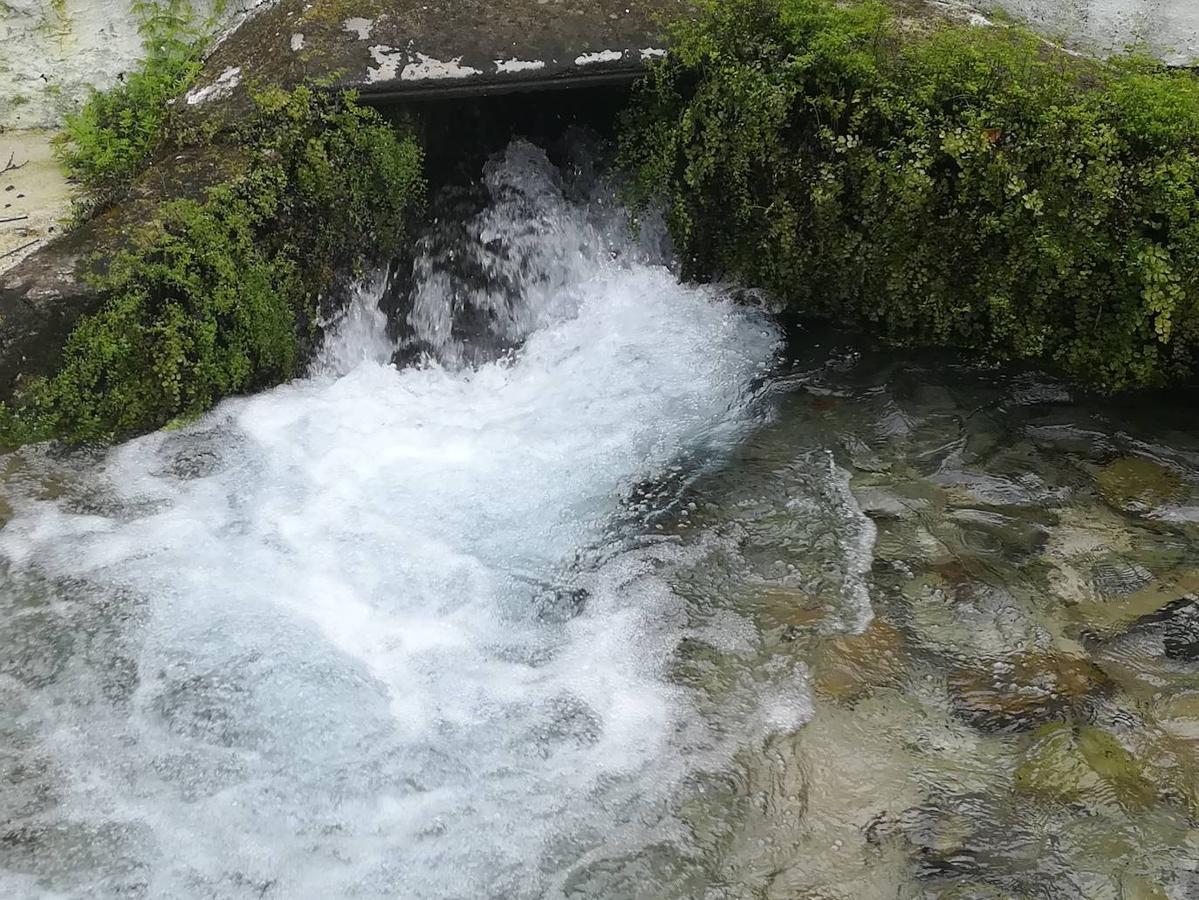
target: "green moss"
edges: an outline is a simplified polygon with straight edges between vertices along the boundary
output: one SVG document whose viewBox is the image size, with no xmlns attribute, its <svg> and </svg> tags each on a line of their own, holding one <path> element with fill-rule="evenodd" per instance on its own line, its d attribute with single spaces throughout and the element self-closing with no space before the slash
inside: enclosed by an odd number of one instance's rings
<svg viewBox="0 0 1199 900">
<path fill-rule="evenodd" d="M 384 0 L 316 0 L 307 6 L 300 17 L 300 23 L 306 25 L 320 25 L 340 29 L 345 20 L 352 18 L 372 19 L 392 11 L 392 7 Z"/>
<path fill-rule="evenodd" d="M 646 79 L 625 122 L 623 160 L 635 174 L 635 200 L 663 202 L 689 276 L 733 277 L 769 288 L 798 311 L 854 322 L 892 344 L 967 347 L 988 360 L 1037 359 L 1056 365 L 1079 381 L 1105 391 L 1160 385 L 1193 371 L 1199 331 L 1199 80 L 1134 58 L 1107 64 L 1068 56 L 1022 28 L 941 27 L 904 32 L 882 5 L 866 1 L 841 5 L 830 0 L 707 0 L 698 17 L 675 28 L 672 54 Z"/>
<path fill-rule="evenodd" d="M 305 352 L 317 338 L 316 297 L 336 273 L 362 264 L 368 252 L 385 258 L 403 250 L 424 194 L 420 150 L 412 138 L 402 137 L 376 113 L 357 105 L 354 95 L 316 92 L 304 86 L 288 94 L 275 90 L 259 98 L 255 116 L 232 139 L 253 160 L 244 174 L 211 190 L 202 201 L 178 200 L 160 205 L 157 218 L 132 238 L 132 247 L 116 255 L 95 285 L 111 297 L 101 311 L 80 321 L 68 340 L 59 372 L 24 385 L 11 403 L 0 411 L 0 438 L 10 445 L 55 437 L 73 441 L 105 439 L 146 430 L 201 413 L 224 396 L 275 384 L 295 374 Z"/>
</svg>

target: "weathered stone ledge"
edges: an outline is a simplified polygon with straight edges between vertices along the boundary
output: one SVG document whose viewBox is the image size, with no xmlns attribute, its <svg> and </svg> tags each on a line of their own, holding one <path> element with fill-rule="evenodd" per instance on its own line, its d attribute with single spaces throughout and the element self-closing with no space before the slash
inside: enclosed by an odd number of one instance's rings
<svg viewBox="0 0 1199 900">
<path fill-rule="evenodd" d="M 336 87 L 356 89 L 367 100 L 482 94 L 634 79 L 648 61 L 664 54 L 664 23 L 687 12 L 686 0 L 532 0 L 460 0 L 423 3 L 412 0 L 281 0 L 256 14 L 217 46 L 186 102 L 196 108 L 221 98 L 234 101 L 256 85 L 292 86 L 315 78 Z"/>
</svg>

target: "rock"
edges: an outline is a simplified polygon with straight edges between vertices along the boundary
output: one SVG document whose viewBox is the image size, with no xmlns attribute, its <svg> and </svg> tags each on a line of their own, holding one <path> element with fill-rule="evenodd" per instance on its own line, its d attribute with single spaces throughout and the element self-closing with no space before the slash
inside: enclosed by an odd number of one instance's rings
<svg viewBox="0 0 1199 900">
<path fill-rule="evenodd" d="M 874 689 L 898 684 L 905 675 L 903 634 L 896 628 L 876 617 L 862 633 L 831 638 L 818 650 L 813 666 L 813 687 L 818 696 L 839 702 L 854 702 Z"/>
<path fill-rule="evenodd" d="M 1134 584 L 1135 573 L 1126 572 L 1124 576 L 1114 576 L 1109 569 L 1102 588 L 1096 583 L 1093 599 L 1079 600 L 1072 605 L 1072 613 L 1087 634 L 1103 639 L 1178 617 L 1182 606 L 1192 605 L 1194 597 L 1199 590 L 1199 570 L 1184 569 L 1166 573 L 1151 579 L 1138 589 L 1126 594 L 1104 593 L 1103 588 L 1114 589 L 1117 578 L 1126 586 Z M 1180 631 L 1176 637 L 1184 637 Z"/>
<path fill-rule="evenodd" d="M 1152 573 L 1142 565 L 1116 557 L 1094 564 L 1091 573 L 1091 580 L 1097 594 L 1104 599 L 1112 599 L 1133 594 L 1147 586 L 1153 579 Z"/>
<path fill-rule="evenodd" d="M 359 90 L 364 97 L 462 96 L 576 82 L 632 81 L 664 48 L 662 21 L 686 11 L 676 0 L 650 0 L 632 5 L 624 0 L 598 0 L 573 6 L 555 6 L 551 14 L 539 0 L 497 0 L 489 3 L 430 0 L 276 0 L 216 45 L 188 98 L 190 110 L 202 111 L 211 106 L 241 107 L 253 85 L 277 85 L 288 89 L 305 80 L 326 80 L 337 87 Z"/>
<path fill-rule="evenodd" d="M 98 308 L 104 299 L 88 282 L 86 258 L 89 252 L 102 252 L 106 244 L 114 243 L 103 219 L 85 224 L 39 250 L 0 276 L 0 397 L 7 398 L 21 377 L 46 374 L 54 369 L 69 333 L 78 319 Z"/>
<path fill-rule="evenodd" d="M 863 513 L 873 519 L 890 519 L 901 520 L 913 518 L 919 510 L 928 506 L 928 501 L 921 498 L 908 498 L 900 496 L 880 487 L 856 487 L 852 488 L 855 499 Z"/>
<path fill-rule="evenodd" d="M 991 731 L 1013 731 L 1024 730 L 1063 716 L 1082 706 L 1092 697 L 1110 691 L 1110 681 L 1092 661 L 1050 651 L 1016 654 L 994 661 L 989 669 L 974 668 L 960 669 L 949 676 L 948 683 L 953 709 L 961 717 L 977 727 Z"/>
<path fill-rule="evenodd" d="M 769 628 L 782 628 L 785 634 L 790 634 L 795 629 L 817 628 L 832 619 L 835 608 L 818 596 L 813 596 L 802 589 L 774 586 L 763 590 L 757 603 L 763 625 Z"/>
<path fill-rule="evenodd" d="M 1149 638 L 1155 641 L 1160 640 L 1162 654 L 1168 659 L 1191 662 L 1199 660 L 1199 596 L 1190 593 L 1164 603 L 1158 608 L 1135 619 L 1120 638 Z"/>
<path fill-rule="evenodd" d="M 1199 598 L 1191 595 L 1172 602 L 1153 616 L 1154 620 L 1163 623 L 1163 647 L 1167 658 L 1186 661 L 1199 661 Z"/>
<path fill-rule="evenodd" d="M 1143 514 L 1178 499 L 1182 491 L 1182 483 L 1177 473 L 1153 461 L 1140 457 L 1121 457 L 1103 468 L 1097 476 L 1099 493 L 1108 504 L 1124 512 Z"/>
<path fill-rule="evenodd" d="M 1184 740 L 1192 742 L 1199 748 L 1199 691 L 1171 692 L 1160 697 L 1152 706 L 1153 716 L 1163 728 L 1172 735 Z"/>
<path fill-rule="evenodd" d="M 1122 876 L 1120 880 L 1121 895 L 1119 900 L 1169 900 L 1168 896 L 1161 886 L 1144 877 L 1130 873 Z"/>
<path fill-rule="evenodd" d="M 939 894 L 940 900 L 1013 900 L 1013 895 L 998 887 L 984 883 L 972 883 L 954 886 Z"/>
<path fill-rule="evenodd" d="M 160 203 L 165 200 L 202 198 L 208 188 L 244 171 L 247 161 L 239 148 L 214 146 L 190 149 L 165 157 L 146 170 L 131 188 L 128 195 L 100 214 L 46 244 L 0 275 L 0 399 L 7 399 L 24 379 L 54 372 L 67 338 L 79 319 L 99 309 L 106 298 L 92 283 L 92 276 L 102 272 L 116 252 L 128 246 L 134 234 L 154 221 Z"/>
<path fill-rule="evenodd" d="M 904 597 L 909 601 L 913 640 L 925 647 L 955 659 L 994 661 L 1006 657 L 1012 650 L 1049 652 L 1054 645 L 1051 633 L 1038 616 L 1038 610 L 1026 599 L 974 577 L 986 578 L 987 574 L 975 559 L 963 559 L 964 566 L 938 565 L 936 570 L 908 582 L 903 588 Z"/>
<path fill-rule="evenodd" d="M 1048 799 L 1066 802 L 1090 801 L 1101 803 L 1117 803 L 1129 809 L 1144 809 L 1156 799 L 1158 792 L 1147 771 L 1147 767 L 1112 735 L 1097 728 L 1054 723 L 1042 727 L 1034 732 L 1015 775 L 1015 785 L 1019 791 Z"/>
</svg>

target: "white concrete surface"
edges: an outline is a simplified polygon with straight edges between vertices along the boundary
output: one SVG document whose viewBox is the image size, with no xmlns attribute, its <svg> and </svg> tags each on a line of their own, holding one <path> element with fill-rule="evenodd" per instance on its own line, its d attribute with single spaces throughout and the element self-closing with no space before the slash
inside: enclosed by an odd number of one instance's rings
<svg viewBox="0 0 1199 900">
<path fill-rule="evenodd" d="M 28 129 L 56 127 L 64 113 L 77 107 L 91 86 L 103 89 L 110 86 L 135 66 L 141 54 L 141 40 L 130 0 L 0 0 L 0 129 Z M 237 17 L 259 5 L 263 0 L 226 0 L 223 20 Z M 192 0 L 200 17 L 211 19 L 218 0 Z M 224 23 L 212 19 L 213 28 Z"/>
<path fill-rule="evenodd" d="M 976 4 L 985 9 L 999 9 L 1025 20 L 1038 29 L 1076 48 L 1093 50 L 1105 54 L 1122 51 L 1128 45 L 1137 45 L 1173 64 L 1199 64 L 1199 0 L 977 0 Z"/>
</svg>

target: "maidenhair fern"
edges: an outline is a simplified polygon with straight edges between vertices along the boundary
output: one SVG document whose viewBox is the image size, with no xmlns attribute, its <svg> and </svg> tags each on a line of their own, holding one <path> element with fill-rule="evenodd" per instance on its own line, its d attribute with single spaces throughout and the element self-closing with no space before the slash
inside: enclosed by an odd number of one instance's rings
<svg viewBox="0 0 1199 900">
<path fill-rule="evenodd" d="M 689 276 L 737 278 L 770 289 L 797 311 L 851 321 L 892 344 L 966 347 L 991 360 L 1040 359 L 1103 391 L 1164 384 L 1192 373 L 1199 350 L 1199 77 L 1142 59 L 1086 60 L 1059 51 L 1025 28 L 943 24 L 924 32 L 899 24 L 881 3 L 826 0 L 707 0 L 700 15 L 675 29 L 672 54 L 645 80 L 626 122 L 622 149 L 641 200 L 663 202 Z"/>
</svg>

